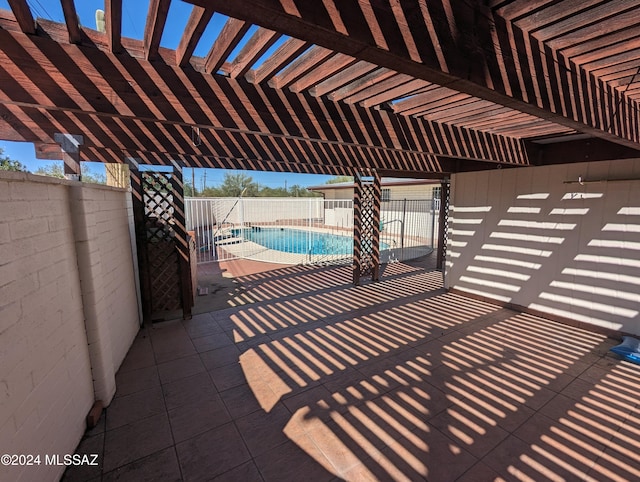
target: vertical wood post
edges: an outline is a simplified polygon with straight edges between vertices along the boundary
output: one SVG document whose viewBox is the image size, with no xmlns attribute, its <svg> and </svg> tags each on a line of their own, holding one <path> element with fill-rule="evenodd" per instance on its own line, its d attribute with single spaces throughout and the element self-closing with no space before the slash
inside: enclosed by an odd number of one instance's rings
<svg viewBox="0 0 640 482">
<path fill-rule="evenodd" d="M 181 292 L 183 319 L 190 319 L 192 315 L 192 309 L 194 297 L 191 276 L 190 253 L 188 234 L 186 230 L 185 205 L 184 196 L 184 185 L 182 172 L 181 168 L 174 167 L 173 174 L 171 178 L 171 185 L 173 193 L 173 203 L 174 211 L 173 215 L 176 247 L 179 255 Z"/>
<path fill-rule="evenodd" d="M 83 145 L 83 136 L 70 134 L 56 133 L 54 137 L 55 142 L 61 146 L 64 164 L 64 174 L 66 179 L 81 181 L 80 146 Z"/>
<path fill-rule="evenodd" d="M 354 192 L 354 243 L 353 266 L 353 282 L 356 286 L 360 284 L 361 278 L 370 274 L 373 281 L 379 281 L 380 265 L 380 251 L 379 247 L 380 233 L 381 181 L 378 172 L 372 170 L 367 175 L 359 173 L 355 175 Z"/>
<path fill-rule="evenodd" d="M 450 191 L 450 183 L 448 179 L 441 182 L 439 221 L 437 263 L 437 269 L 444 272 L 444 264 L 446 261 L 446 248 L 447 240 L 448 218 Z"/>
</svg>

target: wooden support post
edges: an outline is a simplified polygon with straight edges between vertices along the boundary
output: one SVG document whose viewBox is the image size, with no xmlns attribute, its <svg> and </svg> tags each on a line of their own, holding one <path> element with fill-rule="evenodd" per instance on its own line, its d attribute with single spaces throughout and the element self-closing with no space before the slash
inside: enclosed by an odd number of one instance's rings
<svg viewBox="0 0 640 482">
<path fill-rule="evenodd" d="M 437 269 L 442 271 L 444 274 L 444 265 L 446 261 L 447 227 L 448 229 L 448 217 L 450 193 L 450 183 L 448 179 L 441 181 L 440 201 L 439 220 L 437 258 Z"/>
<path fill-rule="evenodd" d="M 173 193 L 173 206 L 174 210 L 173 214 L 176 248 L 179 255 L 180 277 L 181 294 L 183 317 L 185 319 L 190 319 L 194 300 L 193 288 L 191 279 L 190 250 L 188 235 L 186 227 L 184 191 L 184 184 L 181 168 L 174 167 L 174 171 L 171 180 L 171 185 Z"/>
<path fill-rule="evenodd" d="M 54 137 L 55 142 L 61 146 L 64 165 L 64 173 L 66 179 L 81 181 L 80 150 L 80 146 L 83 145 L 83 136 L 70 134 L 56 133 Z"/>
<path fill-rule="evenodd" d="M 371 275 L 373 281 L 378 281 L 380 272 L 380 251 L 379 247 L 380 231 L 381 183 L 380 175 L 374 170 L 366 174 L 357 173 L 355 177 L 354 192 L 354 243 L 353 266 L 353 283 L 357 286 L 363 276 Z"/>
<path fill-rule="evenodd" d="M 138 266 L 140 279 L 141 299 L 143 319 L 144 322 L 151 322 L 152 309 L 151 288 L 151 283 L 148 266 L 149 266 L 148 254 L 146 246 L 146 237 L 144 197 L 142 186 L 142 181 L 141 174 L 139 170 L 139 160 L 134 158 L 128 158 L 126 162 L 129 168 L 130 180 L 132 191 L 132 199 L 138 260 Z"/>
</svg>

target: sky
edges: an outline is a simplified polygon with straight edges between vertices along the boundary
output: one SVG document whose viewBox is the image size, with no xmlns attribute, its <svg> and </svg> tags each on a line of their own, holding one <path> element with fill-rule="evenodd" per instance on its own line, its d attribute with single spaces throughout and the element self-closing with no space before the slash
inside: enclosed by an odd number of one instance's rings
<svg viewBox="0 0 640 482">
<path fill-rule="evenodd" d="M 295 185 L 306 186 L 323 184 L 334 176 L 286 173 L 274 173 L 251 171 L 241 171 L 248 174 L 260 185 L 274 188 Z M 149 0 L 123 0 L 122 36 L 141 40 L 144 32 Z M 172 21 L 166 25 L 160 46 L 172 49 L 177 47 L 193 6 L 179 0 L 172 0 L 168 17 Z M 45 161 L 36 159 L 34 144 L 0 141 L 0 146 L 4 151 L 4 155 L 21 162 L 32 172 L 43 166 L 60 161 Z M 27 0 L 34 18 L 40 17 L 59 22 L 65 22 L 60 0 Z M 198 56 L 206 56 L 211 45 L 226 20 L 226 16 L 216 13 L 204 33 L 194 53 Z M 76 0 L 75 4 L 81 25 L 95 29 L 95 12 L 99 9 L 104 10 L 104 0 Z M 201 189 L 206 173 L 206 186 L 211 187 L 218 185 L 224 178 L 225 169 L 195 169 L 196 187 Z M 89 163 L 90 170 L 98 174 L 104 174 L 104 167 L 99 163 Z M 267 57 L 285 41 L 287 37 L 283 37 L 264 54 L 262 59 Z M 9 9 L 8 0 L 0 0 L 0 9 Z M 191 180 L 191 169 L 184 169 L 185 180 Z M 242 44 L 230 55 L 232 61 Z M 250 37 L 254 31 L 250 29 L 245 38 Z M 234 173 L 239 171 L 227 171 Z"/>
</svg>

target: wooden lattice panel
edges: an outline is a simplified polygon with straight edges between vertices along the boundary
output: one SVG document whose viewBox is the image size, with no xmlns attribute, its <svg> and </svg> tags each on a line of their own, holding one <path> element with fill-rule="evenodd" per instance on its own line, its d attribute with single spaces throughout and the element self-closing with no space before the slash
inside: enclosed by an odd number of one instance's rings
<svg viewBox="0 0 640 482">
<path fill-rule="evenodd" d="M 141 172 L 144 207 L 144 224 L 151 294 L 150 292 L 153 312 L 178 310 L 182 307 L 181 298 L 181 283 L 178 252 L 175 241 L 176 236 L 174 216 L 174 195 L 171 182 L 172 174 L 156 172 Z"/>
<path fill-rule="evenodd" d="M 354 284 L 358 285 L 362 277 L 371 275 L 373 281 L 379 280 L 380 252 L 379 248 L 381 187 L 379 175 L 375 172 L 368 177 L 357 175 L 354 194 L 354 261 L 353 266 Z"/>
</svg>

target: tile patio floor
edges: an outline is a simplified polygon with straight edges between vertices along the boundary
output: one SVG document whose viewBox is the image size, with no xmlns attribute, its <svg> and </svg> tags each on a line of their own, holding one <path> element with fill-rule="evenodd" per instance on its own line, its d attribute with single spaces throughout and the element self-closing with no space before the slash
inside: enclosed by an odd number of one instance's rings
<svg viewBox="0 0 640 482">
<path fill-rule="evenodd" d="M 254 304 L 198 315 L 191 320 L 161 323 L 141 331 L 117 375 L 118 393 L 97 427 L 87 432 L 77 452 L 100 454 L 101 466 L 68 470 L 63 480 L 220 480 L 231 481 L 418 480 L 441 481 L 530 480 L 640 480 L 640 367 L 619 361 L 606 352 L 616 342 L 596 334 L 447 293 L 441 287 L 441 274 L 405 264 L 388 265 L 381 282 L 355 288 L 350 285 L 350 268 L 288 268 L 244 277 L 242 281 Z"/>
</svg>

